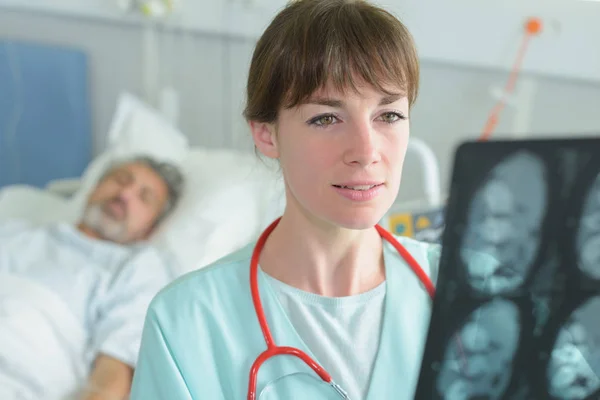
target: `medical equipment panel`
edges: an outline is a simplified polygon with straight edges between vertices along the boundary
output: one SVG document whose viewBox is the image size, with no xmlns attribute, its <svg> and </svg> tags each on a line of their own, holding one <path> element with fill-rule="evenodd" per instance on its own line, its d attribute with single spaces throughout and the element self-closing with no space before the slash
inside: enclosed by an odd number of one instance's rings
<svg viewBox="0 0 600 400">
<path fill-rule="evenodd" d="M 501 141 L 463 144 L 456 153 L 448 204 L 436 296 L 415 399 L 565 400 L 600 399 L 600 217 L 600 139 Z"/>
</svg>

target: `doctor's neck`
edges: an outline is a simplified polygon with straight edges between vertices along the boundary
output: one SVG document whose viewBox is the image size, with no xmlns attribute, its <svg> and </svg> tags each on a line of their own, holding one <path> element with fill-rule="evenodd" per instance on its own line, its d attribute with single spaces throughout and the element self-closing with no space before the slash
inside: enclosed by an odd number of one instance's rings
<svg viewBox="0 0 600 400">
<path fill-rule="evenodd" d="M 363 230 L 353 230 L 332 226 L 308 217 L 303 213 L 286 209 L 282 219 L 267 240 L 259 261 L 261 269 L 274 278 L 299 289 L 324 296 L 339 297 L 354 295 L 373 289 L 385 280 L 382 239 L 375 228 Z"/>
</svg>

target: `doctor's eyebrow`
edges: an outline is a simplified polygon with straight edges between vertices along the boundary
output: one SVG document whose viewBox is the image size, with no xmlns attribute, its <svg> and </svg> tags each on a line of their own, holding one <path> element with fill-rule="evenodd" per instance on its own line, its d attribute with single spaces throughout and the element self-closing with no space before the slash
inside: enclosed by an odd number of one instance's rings
<svg viewBox="0 0 600 400">
<path fill-rule="evenodd" d="M 340 100 L 336 99 L 325 98 L 317 97 L 310 98 L 303 104 L 311 104 L 328 106 L 334 108 L 341 108 L 344 106 L 344 102 Z M 385 96 L 380 100 L 379 104 L 380 106 L 384 105 L 388 105 L 393 103 L 406 96 L 405 94 L 399 93 L 389 95 Z"/>
<path fill-rule="evenodd" d="M 394 94 L 388 95 L 382 98 L 379 104 L 380 106 L 383 105 L 388 105 L 393 103 L 399 100 L 404 97 L 406 97 L 406 95 L 402 93 L 398 93 Z"/>
<path fill-rule="evenodd" d="M 304 103 L 307 104 L 311 104 L 322 105 L 331 107 L 336 108 L 340 108 L 344 105 L 343 101 L 335 99 L 323 98 L 310 98 Z"/>
</svg>

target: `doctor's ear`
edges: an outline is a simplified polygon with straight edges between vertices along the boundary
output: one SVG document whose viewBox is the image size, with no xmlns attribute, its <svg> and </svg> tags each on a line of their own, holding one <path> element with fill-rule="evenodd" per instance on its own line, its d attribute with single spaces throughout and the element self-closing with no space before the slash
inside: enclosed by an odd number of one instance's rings
<svg viewBox="0 0 600 400">
<path fill-rule="evenodd" d="M 256 147 L 261 153 L 267 157 L 275 159 L 279 158 L 279 152 L 277 144 L 277 132 L 275 124 L 251 121 L 249 123 L 254 143 Z"/>
</svg>

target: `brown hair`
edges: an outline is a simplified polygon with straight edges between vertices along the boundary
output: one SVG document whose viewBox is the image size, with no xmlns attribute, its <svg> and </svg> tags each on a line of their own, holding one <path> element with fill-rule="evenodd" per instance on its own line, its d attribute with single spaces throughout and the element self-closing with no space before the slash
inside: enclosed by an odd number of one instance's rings
<svg viewBox="0 0 600 400">
<path fill-rule="evenodd" d="M 419 79 L 419 64 L 416 50 L 411 34 L 399 20 L 387 11 L 361 0 L 298 0 L 292 2 L 276 16 L 257 43 L 251 62 L 247 86 L 247 103 L 244 113 L 246 120 L 274 123 L 277 119 L 279 110 L 283 107 L 289 108 L 297 106 L 319 89 L 331 82 L 337 90 L 357 89 L 357 83 L 364 82 L 387 94 L 390 87 L 403 89 L 411 105 L 416 101 Z"/>
</svg>

